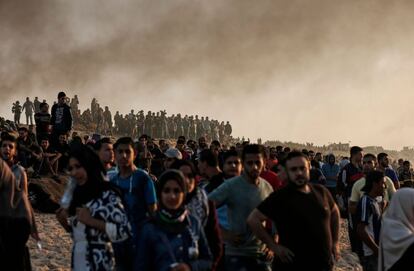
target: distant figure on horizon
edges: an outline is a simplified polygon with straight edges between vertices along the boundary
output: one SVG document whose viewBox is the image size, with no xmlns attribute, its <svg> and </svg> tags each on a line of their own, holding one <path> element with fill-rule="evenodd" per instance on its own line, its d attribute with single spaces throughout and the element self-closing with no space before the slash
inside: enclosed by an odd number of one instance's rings
<svg viewBox="0 0 414 271">
<path fill-rule="evenodd" d="M 23 105 L 23 110 L 25 110 L 26 120 L 26 124 L 29 125 L 29 118 L 30 120 L 30 125 L 33 125 L 33 114 L 35 110 L 35 108 L 33 102 L 30 101 L 29 96 L 28 98 L 27 96 L 26 101 Z"/>
<path fill-rule="evenodd" d="M 34 107 L 35 111 L 34 109 L 35 114 L 39 112 L 40 112 L 40 105 L 41 103 L 38 99 L 38 97 L 35 97 L 33 104 L 34 104 Z"/>
<path fill-rule="evenodd" d="M 13 115 L 14 113 L 14 121 L 16 124 L 20 124 L 20 118 L 22 110 L 22 106 L 21 106 L 19 101 L 15 101 L 17 102 L 13 103 L 12 110 Z"/>
</svg>

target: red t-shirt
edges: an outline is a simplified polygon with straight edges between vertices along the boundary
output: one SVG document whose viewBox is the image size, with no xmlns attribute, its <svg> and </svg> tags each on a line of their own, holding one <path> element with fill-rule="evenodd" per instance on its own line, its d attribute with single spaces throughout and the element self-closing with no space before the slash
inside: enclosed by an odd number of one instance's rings
<svg viewBox="0 0 414 271">
<path fill-rule="evenodd" d="M 269 182 L 273 189 L 275 191 L 283 187 L 284 185 L 282 181 L 277 175 L 277 174 L 270 170 L 266 170 L 261 173 L 260 177 L 264 179 Z"/>
</svg>

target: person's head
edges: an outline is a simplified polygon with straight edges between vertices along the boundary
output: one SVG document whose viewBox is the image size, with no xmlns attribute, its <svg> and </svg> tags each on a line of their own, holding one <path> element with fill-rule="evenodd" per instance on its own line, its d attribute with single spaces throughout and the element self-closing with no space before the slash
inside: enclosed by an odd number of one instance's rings
<svg viewBox="0 0 414 271">
<path fill-rule="evenodd" d="M 114 151 L 113 144 L 110 138 L 108 137 L 104 137 L 96 142 L 94 145 L 94 148 L 101 162 L 105 164 L 111 163 L 111 165 L 114 161 Z"/>
<path fill-rule="evenodd" d="M 333 154 L 329 154 L 327 158 L 328 162 L 330 165 L 334 165 L 336 161 L 335 155 Z"/>
<path fill-rule="evenodd" d="M 399 166 L 403 166 L 404 159 L 400 158 L 398 160 L 398 164 Z"/>
<path fill-rule="evenodd" d="M 42 102 L 39 106 L 41 112 L 44 113 L 48 113 L 49 107 L 50 106 L 46 103 Z"/>
<path fill-rule="evenodd" d="M 385 182 L 385 176 L 383 172 L 376 170 L 374 170 L 366 174 L 366 182 L 364 186 L 361 190 L 368 194 L 370 194 L 376 197 L 377 196 L 382 196 L 386 187 Z"/>
<path fill-rule="evenodd" d="M 178 170 L 182 172 L 185 178 L 187 183 L 188 191 L 190 193 L 195 189 L 196 185 L 196 179 L 195 179 L 197 174 L 196 169 L 194 165 L 191 161 L 187 160 L 177 160 L 172 164 L 171 168 L 174 169 Z"/>
<path fill-rule="evenodd" d="M 67 135 L 65 134 L 60 134 L 58 138 L 60 144 L 62 145 L 67 143 Z"/>
<path fill-rule="evenodd" d="M 291 149 L 289 147 L 285 147 L 283 150 L 283 152 L 288 153 L 290 153 Z"/>
<path fill-rule="evenodd" d="M 278 153 L 283 152 L 283 146 L 279 145 L 277 146 L 276 147 L 276 152 Z"/>
<path fill-rule="evenodd" d="M 249 144 L 245 146 L 244 147 L 242 153 L 243 172 L 248 178 L 252 180 L 256 180 L 260 175 L 264 169 L 265 162 L 265 158 L 266 156 L 264 147 L 262 145 L 254 144 Z"/>
<path fill-rule="evenodd" d="M 363 165 L 363 170 L 364 174 L 366 174 L 374 170 L 375 170 L 376 164 L 376 158 L 374 154 L 369 153 L 364 155 L 362 163 Z"/>
<path fill-rule="evenodd" d="M 207 176 L 208 169 L 211 168 L 218 168 L 218 159 L 217 157 L 211 150 L 207 149 L 202 151 L 201 151 L 199 155 L 198 166 L 199 171 L 200 175 L 205 176 Z"/>
<path fill-rule="evenodd" d="M 140 144 L 145 145 L 147 144 L 148 136 L 149 135 L 144 134 L 140 136 L 139 139 Z"/>
<path fill-rule="evenodd" d="M 355 163 L 360 164 L 362 160 L 363 154 L 363 149 L 361 147 L 357 146 L 352 146 L 350 150 L 350 158 L 352 163 Z"/>
<path fill-rule="evenodd" d="M 322 155 L 322 153 L 318 152 L 315 154 L 315 158 L 314 159 L 319 162 L 321 162 L 323 160 Z"/>
<path fill-rule="evenodd" d="M 241 160 L 236 150 L 230 150 L 223 153 L 223 172 L 227 179 L 228 178 L 229 178 L 242 175 L 241 174 L 242 168 L 242 166 Z"/>
<path fill-rule="evenodd" d="M 377 156 L 378 163 L 381 167 L 385 168 L 389 166 L 389 163 L 388 154 L 384 153 L 379 153 Z"/>
<path fill-rule="evenodd" d="M 314 159 L 310 161 L 311 167 L 313 169 L 320 169 L 320 165 L 318 161 L 314 158 Z"/>
<path fill-rule="evenodd" d="M 277 159 L 277 155 L 278 153 L 276 149 L 277 148 L 271 147 L 269 150 L 269 159 L 273 159 L 271 160 Z"/>
<path fill-rule="evenodd" d="M 71 177 L 75 179 L 78 185 L 83 185 L 87 182 L 96 182 L 103 181 L 104 179 L 105 170 L 97 155 L 88 147 L 81 145 L 77 145 L 75 148 L 71 149 L 68 169 Z"/>
<path fill-rule="evenodd" d="M 48 150 L 49 146 L 50 146 L 49 139 L 46 137 L 45 137 L 41 139 L 41 144 L 40 142 L 41 147 L 44 151 Z"/>
<path fill-rule="evenodd" d="M 309 160 L 314 160 L 315 158 L 315 152 L 311 150 L 309 150 L 308 153 Z M 302 150 L 302 153 L 306 154 L 304 150 Z"/>
<path fill-rule="evenodd" d="M 58 95 L 58 103 L 61 105 L 65 103 L 66 101 L 66 94 L 63 92 L 59 92 Z"/>
<path fill-rule="evenodd" d="M 403 162 L 403 168 L 404 170 L 409 171 L 411 167 L 410 163 L 411 162 L 407 160 Z"/>
<path fill-rule="evenodd" d="M 177 170 L 170 169 L 166 171 L 160 176 L 157 189 L 157 194 L 159 201 L 160 209 L 165 209 L 169 211 L 177 211 L 183 207 L 187 191 L 187 185 L 183 173 Z"/>
<path fill-rule="evenodd" d="M 28 135 L 28 129 L 25 127 L 20 127 L 19 129 L 18 127 L 19 138 L 24 140 L 27 139 Z"/>
<path fill-rule="evenodd" d="M 184 151 L 185 142 L 186 141 L 182 139 L 178 139 L 176 144 L 176 148 L 181 151 Z"/>
<path fill-rule="evenodd" d="M 164 167 L 166 169 L 170 169 L 173 163 L 178 160 L 182 160 L 183 157 L 181 151 L 176 148 L 172 148 L 172 147 L 168 149 L 167 150 L 164 154 L 165 154 Z"/>
<path fill-rule="evenodd" d="M 291 151 L 287 156 L 285 162 L 285 168 L 287 175 L 289 181 L 291 185 L 294 185 L 299 188 L 303 187 L 309 183 L 310 177 L 310 164 L 309 160 L 307 156 L 301 152 L 297 151 Z"/>
<path fill-rule="evenodd" d="M 125 168 L 132 167 L 134 164 L 134 160 L 136 156 L 133 139 L 129 137 L 122 137 L 118 139 L 114 145 L 116 164 L 121 168 Z"/>
<path fill-rule="evenodd" d="M 208 147 L 206 142 L 206 138 L 204 137 L 200 137 L 198 140 L 198 144 L 200 149 L 206 149 Z"/>
<path fill-rule="evenodd" d="M 217 157 L 221 151 L 221 145 L 219 141 L 217 140 L 213 140 L 210 145 L 210 149 Z"/>
<path fill-rule="evenodd" d="M 17 139 L 13 136 L 7 133 L 4 135 L 2 135 L 2 139 L 0 144 L 1 146 L 1 156 L 3 160 L 8 161 L 13 161 L 15 157 L 17 154 Z"/>
<path fill-rule="evenodd" d="M 26 97 L 26 101 L 29 101 L 29 97 Z"/>
</svg>

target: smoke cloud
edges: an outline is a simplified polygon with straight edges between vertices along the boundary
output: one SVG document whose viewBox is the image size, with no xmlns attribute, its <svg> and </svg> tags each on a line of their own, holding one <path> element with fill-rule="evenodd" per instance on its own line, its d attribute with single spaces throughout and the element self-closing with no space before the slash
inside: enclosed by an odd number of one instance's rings
<svg viewBox="0 0 414 271">
<path fill-rule="evenodd" d="M 126 0 L 118 1 L 66 1 L 62 0 L 16 1 L 0 0 L 0 87 L 1 115 L 12 118 L 10 108 L 13 101 L 36 96 L 52 101 L 61 89 L 71 96 L 79 94 L 82 109 L 89 106 L 92 97 L 96 97 L 101 105 L 125 113 L 132 109 L 157 110 L 166 109 L 168 113 L 197 114 L 233 123 L 235 135 L 255 138 L 288 140 L 321 144 L 341 141 L 364 146 L 381 145 L 391 148 L 413 145 L 411 139 L 414 128 L 411 123 L 413 93 L 410 88 L 413 83 L 414 18 L 411 13 L 414 3 L 410 1 L 360 1 L 296 0 L 286 1 L 266 0 L 255 2 L 245 0 L 173 1 Z"/>
</svg>

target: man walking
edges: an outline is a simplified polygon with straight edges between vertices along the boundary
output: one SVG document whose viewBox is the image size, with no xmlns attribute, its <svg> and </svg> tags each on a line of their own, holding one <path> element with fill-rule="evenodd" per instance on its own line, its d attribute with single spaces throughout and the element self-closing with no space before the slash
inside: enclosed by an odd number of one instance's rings
<svg viewBox="0 0 414 271">
<path fill-rule="evenodd" d="M 273 270 L 332 270 L 333 265 L 332 256 L 338 257 L 339 251 L 339 211 L 330 193 L 324 186 L 316 184 L 309 184 L 310 178 L 310 163 L 306 155 L 297 151 L 293 151 L 287 156 L 285 166 L 289 181 L 287 186 L 273 193 L 252 212 L 247 221 L 254 234 L 274 252 L 276 258 L 273 263 Z M 270 218 L 275 224 L 279 238 L 278 242 L 268 233 L 262 223 Z"/>
</svg>

